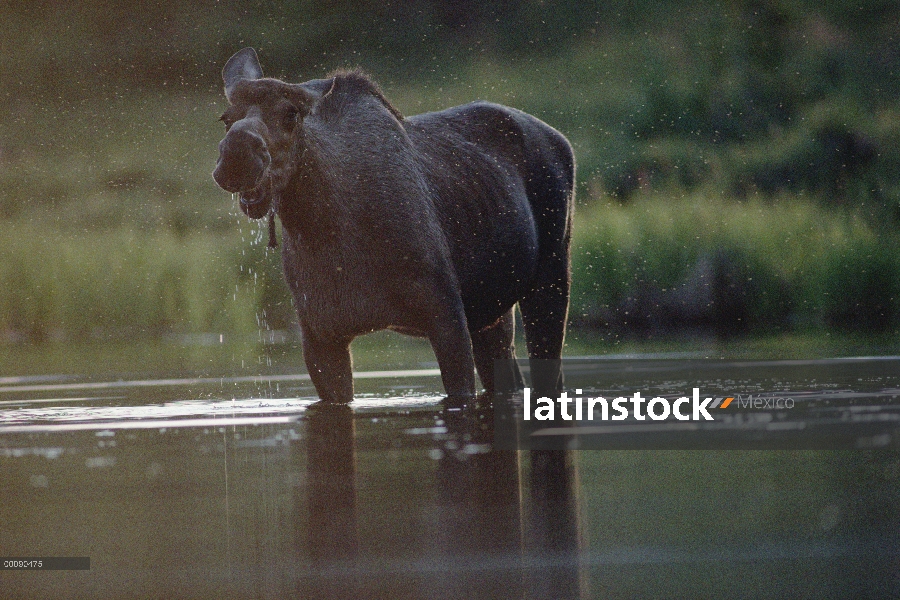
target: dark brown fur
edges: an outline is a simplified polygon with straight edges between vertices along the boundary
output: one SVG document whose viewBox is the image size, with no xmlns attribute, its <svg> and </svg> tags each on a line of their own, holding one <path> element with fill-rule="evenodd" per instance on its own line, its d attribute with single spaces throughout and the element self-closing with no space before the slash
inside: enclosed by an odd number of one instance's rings
<svg viewBox="0 0 900 600">
<path fill-rule="evenodd" d="M 305 361 L 321 399 L 348 403 L 353 396 L 349 343 L 357 335 L 387 328 L 430 338 L 448 395 L 466 397 L 475 394 L 474 365 L 488 391 L 493 390 L 493 359 L 513 357 L 513 306 L 520 305 L 531 358 L 559 358 L 564 338 L 570 278 L 569 253 L 574 187 L 574 157 L 566 139 L 548 125 L 515 109 L 481 102 L 403 119 L 369 78 L 357 71 L 339 72 L 326 79 L 296 85 L 263 78 L 253 50 L 242 50 L 229 61 L 223 73 L 230 105 L 224 116 L 228 128 L 214 176 L 221 187 L 241 194 L 241 209 L 256 219 L 275 209 L 283 224 L 283 266 L 302 328 Z"/>
<path fill-rule="evenodd" d="M 328 76 L 335 84 L 339 83 L 343 86 L 355 86 L 361 93 L 368 93 L 379 99 L 398 121 L 402 121 L 404 118 L 400 111 L 393 106 L 384 95 L 379 86 L 362 70 L 357 68 L 352 70 L 340 69 L 331 72 Z"/>
</svg>

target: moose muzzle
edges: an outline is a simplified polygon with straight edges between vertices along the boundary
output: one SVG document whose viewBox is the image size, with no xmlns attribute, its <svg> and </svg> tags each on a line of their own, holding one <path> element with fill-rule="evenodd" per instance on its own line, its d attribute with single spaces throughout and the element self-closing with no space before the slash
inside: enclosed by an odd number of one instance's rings
<svg viewBox="0 0 900 600">
<path fill-rule="evenodd" d="M 233 125 L 219 145 L 219 155 L 213 175 L 214 180 L 221 188 L 232 193 L 249 191 L 260 185 L 271 163 L 271 157 L 263 137 L 254 130 L 255 119 L 243 119 Z"/>
</svg>

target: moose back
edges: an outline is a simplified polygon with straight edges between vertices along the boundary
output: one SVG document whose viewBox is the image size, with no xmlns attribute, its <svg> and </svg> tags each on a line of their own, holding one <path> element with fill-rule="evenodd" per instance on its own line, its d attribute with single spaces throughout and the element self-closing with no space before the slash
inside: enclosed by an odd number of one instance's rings
<svg viewBox="0 0 900 600">
<path fill-rule="evenodd" d="M 519 304 L 530 358 L 559 359 L 564 339 L 570 287 L 570 252 L 575 168 L 572 148 L 563 135 L 538 119 L 515 109 L 481 101 L 404 119 L 369 78 L 357 71 L 339 72 L 330 77 L 295 85 L 264 77 L 255 52 L 250 47 L 235 53 L 222 70 L 228 107 L 221 118 L 227 127 L 213 176 L 219 186 L 240 196 L 240 207 L 251 219 L 277 214 L 282 223 L 282 263 L 299 318 L 305 362 L 318 394 L 323 401 L 350 402 L 353 398 L 351 342 L 354 337 L 385 328 L 430 339 L 448 396 L 464 398 L 475 395 L 475 368 L 488 393 L 494 390 L 493 360 L 514 358 L 514 305 Z"/>
</svg>

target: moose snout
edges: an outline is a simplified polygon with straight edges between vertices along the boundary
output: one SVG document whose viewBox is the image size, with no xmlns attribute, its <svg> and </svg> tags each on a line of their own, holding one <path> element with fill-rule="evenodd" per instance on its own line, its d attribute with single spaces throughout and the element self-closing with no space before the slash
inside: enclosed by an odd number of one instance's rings
<svg viewBox="0 0 900 600">
<path fill-rule="evenodd" d="M 257 133 L 244 129 L 237 129 L 233 128 L 219 144 L 219 155 L 213 175 L 214 180 L 222 188 L 232 193 L 247 191 L 257 187 L 260 183 L 271 162 L 271 158 L 263 138 Z"/>
</svg>

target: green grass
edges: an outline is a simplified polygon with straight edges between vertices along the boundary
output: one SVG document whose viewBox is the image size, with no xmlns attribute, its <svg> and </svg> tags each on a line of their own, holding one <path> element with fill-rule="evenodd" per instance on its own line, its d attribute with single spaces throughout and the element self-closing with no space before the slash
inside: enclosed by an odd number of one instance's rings
<svg viewBox="0 0 900 600">
<path fill-rule="evenodd" d="M 0 234 L 0 278 L 5 284 L 0 292 L 0 329 L 38 339 L 57 337 L 154 336 L 174 332 L 189 333 L 212 332 L 245 333 L 259 329 L 258 312 L 275 306 L 262 307 L 270 282 L 280 285 L 270 274 L 274 256 L 267 262 L 265 249 L 259 244 L 254 246 L 236 232 L 232 237 L 214 233 L 198 233 L 182 238 L 169 231 L 141 231 L 122 228 L 98 233 L 81 233 L 30 224 L 17 223 Z"/>
<path fill-rule="evenodd" d="M 686 277 L 701 256 L 725 250 L 753 286 L 749 306 L 755 333 L 772 331 L 767 320 L 785 305 L 789 310 L 788 329 L 895 331 L 900 309 L 900 253 L 897 235 L 877 234 L 862 218 L 829 210 L 801 197 L 785 196 L 776 201 L 752 200 L 740 202 L 711 194 L 652 193 L 628 205 L 598 201 L 577 211 L 573 255 L 572 314 L 577 320 L 605 309 L 615 309 L 643 281 L 670 290 Z M 230 228 L 198 230 L 185 235 L 172 228 L 146 229 L 127 224 L 99 231 L 82 231 L 66 223 L 53 224 L 14 219 L 0 233 L 0 330 L 36 339 L 207 332 L 251 334 L 262 328 L 290 328 L 294 318 L 280 271 L 278 254 L 264 248 L 262 227 L 232 213 L 224 213 Z"/>
<path fill-rule="evenodd" d="M 651 193 L 626 206 L 615 202 L 598 203 L 582 209 L 577 219 L 573 256 L 573 316 L 587 319 L 605 310 L 614 310 L 642 284 L 652 284 L 666 291 L 683 281 L 700 258 L 724 251 L 751 285 L 748 302 L 751 322 L 757 331 L 767 331 L 775 315 L 787 311 L 788 327 L 801 329 L 831 327 L 877 331 L 894 331 L 900 316 L 900 247 L 897 234 L 877 233 L 863 218 L 849 213 L 830 210 L 801 196 L 784 196 L 773 201 L 758 199 L 738 201 L 702 192 L 698 193 Z"/>
</svg>

